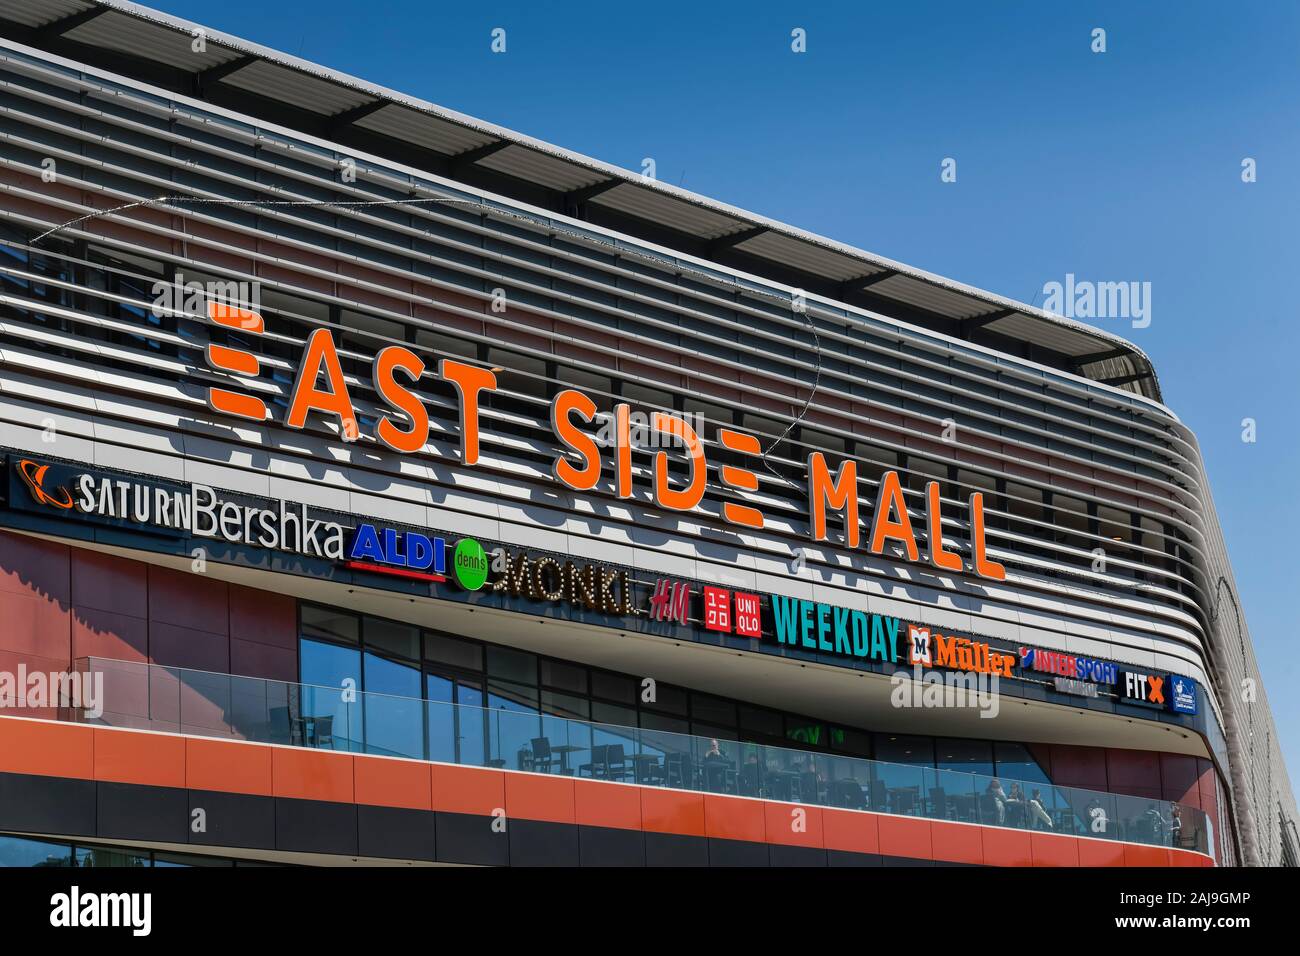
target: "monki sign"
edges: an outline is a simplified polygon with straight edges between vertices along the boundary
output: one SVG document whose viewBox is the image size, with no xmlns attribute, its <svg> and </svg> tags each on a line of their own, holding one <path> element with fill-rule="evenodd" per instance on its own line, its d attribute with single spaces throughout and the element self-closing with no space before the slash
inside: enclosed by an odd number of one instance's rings
<svg viewBox="0 0 1300 956">
<path fill-rule="evenodd" d="M 922 558 L 897 471 L 884 472 L 867 526 L 860 518 L 857 461 L 846 459 L 832 475 L 823 453 L 813 452 L 807 458 L 809 513 L 812 538 L 829 541 L 828 512 L 838 513 L 844 522 L 843 542 L 855 550 L 863 542 L 870 553 L 884 554 L 898 544 L 910 562 Z M 390 411 L 379 416 L 372 437 L 397 453 L 414 453 L 426 447 L 430 422 L 424 403 L 411 388 L 427 372 L 424 360 L 403 345 L 381 348 L 372 362 L 374 388 Z M 282 424 L 291 429 L 304 429 L 312 412 L 336 419 L 345 441 L 358 440 L 357 418 L 330 328 L 318 328 L 309 335 Z M 551 430 L 562 449 L 553 462 L 554 479 L 575 491 L 590 491 L 600 483 L 606 464 L 594 432 L 600 429 L 596 402 L 579 390 L 566 388 L 553 398 L 550 411 Z M 689 466 L 685 486 L 669 484 L 669 452 L 654 452 L 651 487 L 654 502 L 662 509 L 691 513 L 704 499 L 709 470 L 703 440 L 682 417 L 654 410 L 648 423 L 652 434 L 674 440 Z M 925 559 L 936 568 L 957 573 L 967 570 L 994 581 L 1006 578 L 1003 566 L 986 557 L 983 494 L 970 495 L 970 562 L 943 545 L 938 482 L 927 485 L 924 529 Z M 437 375 L 457 390 L 460 415 L 460 459 L 468 467 L 479 462 L 479 398 L 498 387 L 494 371 L 444 358 L 437 366 Z M 754 460 L 752 468 L 728 463 L 716 467 L 720 486 L 742 495 L 758 491 L 757 465 L 762 451 L 758 437 L 721 427 L 717 441 L 727 451 Z M 627 403 L 614 406 L 613 491 L 621 499 L 633 498 L 632 410 Z M 258 422 L 266 421 L 270 413 L 264 400 L 253 395 L 213 385 L 208 391 L 208 404 L 213 410 Z M 251 352 L 211 343 L 206 350 L 208 367 L 248 383 L 260 373 L 260 358 Z M 214 324 L 250 335 L 263 335 L 266 326 L 260 313 L 209 301 L 208 314 Z M 721 510 L 723 521 L 749 529 L 762 529 L 765 515 L 751 502 L 725 501 Z"/>
</svg>

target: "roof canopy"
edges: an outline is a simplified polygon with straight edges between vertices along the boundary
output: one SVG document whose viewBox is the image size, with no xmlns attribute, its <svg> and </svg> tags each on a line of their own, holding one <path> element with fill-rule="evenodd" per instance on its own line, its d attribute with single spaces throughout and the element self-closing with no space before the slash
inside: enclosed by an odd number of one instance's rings
<svg viewBox="0 0 1300 956">
<path fill-rule="evenodd" d="M 1115 335 L 768 219 L 452 111 L 124 0 L 0 0 L 0 32 L 14 40 L 268 120 L 725 265 L 1031 359 L 1159 401 L 1159 386 L 1150 362 L 1140 349 Z M 203 53 L 190 47 L 198 30 L 206 37 Z"/>
</svg>

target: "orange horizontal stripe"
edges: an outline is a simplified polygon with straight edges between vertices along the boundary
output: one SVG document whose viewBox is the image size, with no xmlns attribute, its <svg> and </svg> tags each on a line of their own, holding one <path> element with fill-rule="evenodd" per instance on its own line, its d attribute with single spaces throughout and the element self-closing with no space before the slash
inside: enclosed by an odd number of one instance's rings
<svg viewBox="0 0 1300 956">
<path fill-rule="evenodd" d="M 258 357 L 243 350 L 230 348 L 213 344 L 208 344 L 206 353 L 207 361 L 210 367 L 220 370 L 239 374 L 253 376 L 258 374 L 260 367 Z"/>
<path fill-rule="evenodd" d="M 720 477 L 723 483 L 733 488 L 752 491 L 759 488 L 758 476 L 752 471 L 731 466 L 723 465 L 720 470 Z"/>
<path fill-rule="evenodd" d="M 757 436 L 725 429 L 719 429 L 719 441 L 726 448 L 747 454 L 758 455 L 761 451 L 761 445 Z"/>
<path fill-rule="evenodd" d="M 490 816 L 502 812 L 513 818 L 810 847 L 953 862 L 1032 866 L 1214 866 L 1212 858 L 1195 851 L 1116 842 L 1041 831 L 1028 831 L 625 784 L 272 745 L 0 716 L 0 772 L 205 790 Z"/>
<path fill-rule="evenodd" d="M 208 313 L 210 320 L 219 325 L 253 334 L 263 334 L 265 329 L 263 317 L 257 312 L 219 302 L 208 301 Z"/>
<path fill-rule="evenodd" d="M 728 522 L 750 528 L 761 529 L 764 525 L 763 515 L 759 510 L 746 506 L 730 502 L 723 502 L 723 518 Z"/>
<path fill-rule="evenodd" d="M 265 420 L 267 416 L 267 410 L 265 404 L 261 399 L 217 388 L 210 388 L 209 393 L 209 406 L 217 411 L 260 422 Z"/>
</svg>

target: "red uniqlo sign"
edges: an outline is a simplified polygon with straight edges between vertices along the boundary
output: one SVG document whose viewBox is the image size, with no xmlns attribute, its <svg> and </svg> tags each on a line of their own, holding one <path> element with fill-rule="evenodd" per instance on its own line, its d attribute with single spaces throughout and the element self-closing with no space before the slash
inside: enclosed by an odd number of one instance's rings
<svg viewBox="0 0 1300 956">
<path fill-rule="evenodd" d="M 761 630 L 760 600 L 759 595 L 741 592 L 736 592 L 734 597 L 735 607 L 735 633 L 756 638 L 761 638 Z"/>
<path fill-rule="evenodd" d="M 729 590 L 715 587 L 705 586 L 703 590 L 704 596 L 704 622 L 707 629 L 727 632 L 731 632 L 731 595 Z"/>
</svg>

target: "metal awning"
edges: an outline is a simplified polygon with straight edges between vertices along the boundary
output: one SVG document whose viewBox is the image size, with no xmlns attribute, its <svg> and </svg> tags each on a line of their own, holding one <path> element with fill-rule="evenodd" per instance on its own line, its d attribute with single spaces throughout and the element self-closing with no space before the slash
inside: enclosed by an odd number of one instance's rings
<svg viewBox="0 0 1300 956">
<path fill-rule="evenodd" d="M 25 44 L 44 47 L 61 39 L 103 52 L 115 62 L 131 56 L 193 77 L 196 85 L 219 84 L 320 117 L 334 133 L 351 125 L 447 158 L 453 170 L 480 167 L 616 213 L 625 221 L 641 222 L 703 244 L 705 255 L 726 249 L 744 253 L 746 262 L 799 274 L 898 305 L 902 309 L 955 322 L 964 331 L 982 328 L 1069 358 L 1078 374 L 1160 401 L 1160 390 L 1150 360 L 1138 347 L 1111 333 L 848 246 L 397 92 L 125 0 L 0 0 L 0 31 Z M 190 45 L 200 29 L 206 44 L 202 53 L 195 53 Z"/>
</svg>

